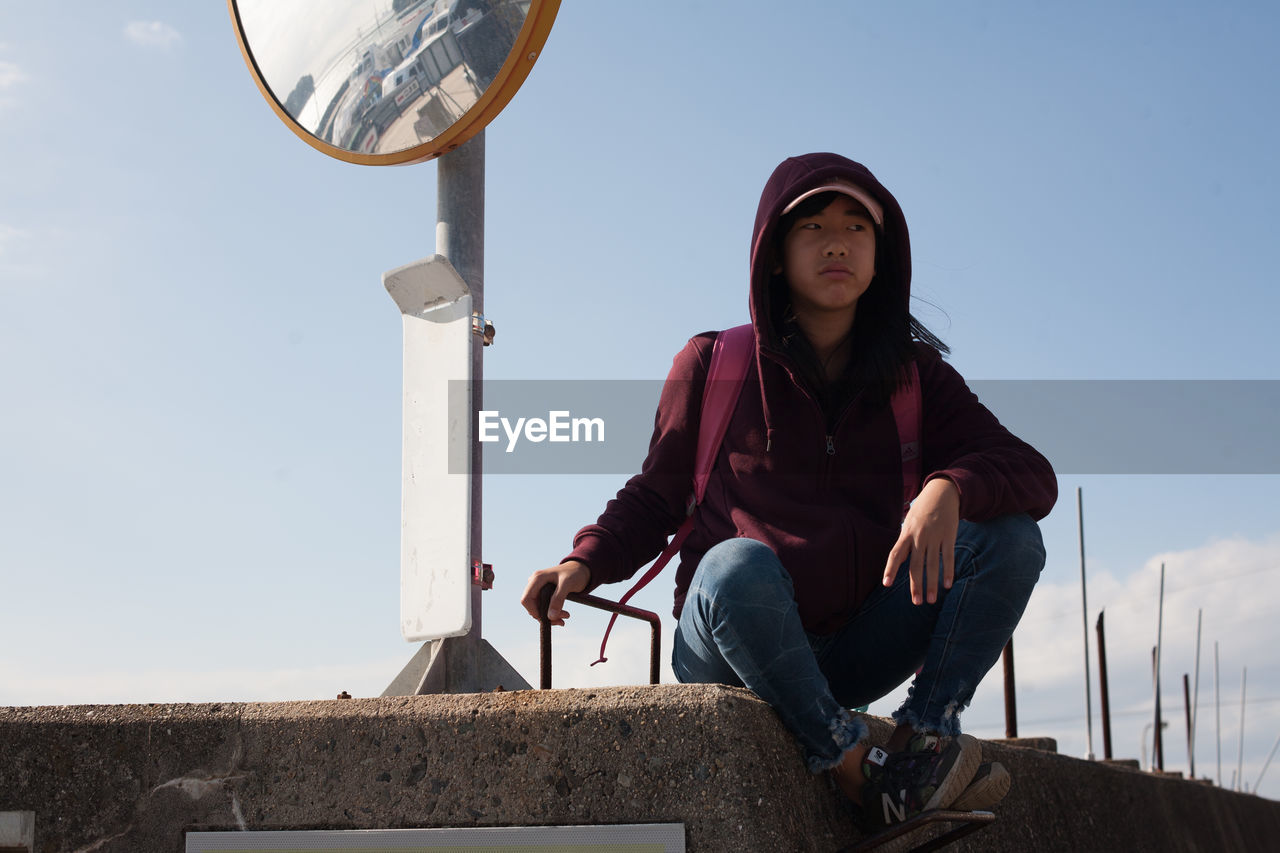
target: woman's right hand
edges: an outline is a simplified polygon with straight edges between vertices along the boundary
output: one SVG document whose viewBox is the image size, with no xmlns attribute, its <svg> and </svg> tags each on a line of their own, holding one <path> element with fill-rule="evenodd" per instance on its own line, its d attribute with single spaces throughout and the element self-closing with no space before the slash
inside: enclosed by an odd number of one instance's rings
<svg viewBox="0 0 1280 853">
<path fill-rule="evenodd" d="M 534 619 L 539 619 L 539 593 L 544 586 L 550 585 L 554 586 L 548 610 L 549 621 L 552 625 L 563 626 L 570 614 L 563 609 L 566 598 L 569 594 L 581 592 L 588 586 L 590 579 L 590 571 L 586 565 L 576 560 L 570 560 L 557 566 L 538 570 L 531 575 L 521 600 L 521 604 Z"/>
</svg>

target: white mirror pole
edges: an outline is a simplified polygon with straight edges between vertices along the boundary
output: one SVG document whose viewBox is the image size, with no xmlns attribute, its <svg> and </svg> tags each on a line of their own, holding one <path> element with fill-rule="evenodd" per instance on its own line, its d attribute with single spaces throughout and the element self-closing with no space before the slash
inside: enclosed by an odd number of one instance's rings
<svg viewBox="0 0 1280 853">
<path fill-rule="evenodd" d="M 467 290 L 467 314 L 465 318 L 469 359 L 470 398 L 465 429 L 449 432 L 451 437 L 465 433 L 469 459 L 465 507 L 461 503 L 455 474 L 446 507 L 433 497 L 417 502 L 412 510 L 407 490 L 403 504 L 402 581 L 402 629 L 407 641 L 428 640 L 384 692 L 383 696 L 490 691 L 500 686 L 506 689 L 530 689 L 530 685 L 481 635 L 481 585 L 473 581 L 474 567 L 482 563 L 482 461 L 479 443 L 472 440 L 471 431 L 482 402 L 482 336 L 472 333 L 471 315 L 484 313 L 484 189 L 485 167 L 484 132 L 438 160 L 436 249 L 440 256 L 410 267 L 426 266 L 433 283 L 422 291 L 449 291 L 444 268 L 460 278 L 453 286 Z M 412 400 L 425 400 L 422 412 L 448 416 L 448 395 L 439 396 L 440 371 L 421 360 L 434 358 L 432 349 L 418 347 L 411 365 L 411 334 L 431 334 L 424 324 L 412 324 L 401 299 L 383 277 L 405 316 L 405 490 L 422 489 L 410 465 L 422 443 L 421 434 L 412 429 L 409 407 Z M 440 565 L 422 565 L 414 550 L 446 538 L 456 543 L 461 535 L 465 527 L 468 556 L 462 566 L 450 555 Z M 466 619 L 458 619 L 459 603 L 447 604 L 444 616 L 430 615 L 437 599 L 434 578 L 447 577 L 439 593 L 446 597 L 460 576 L 466 587 Z M 437 388 L 435 399 L 424 398 L 420 384 Z M 432 580 L 424 584 L 408 580 L 407 571 Z M 411 630 L 417 613 L 424 613 L 421 631 Z M 448 314 L 448 325 L 457 322 L 456 309 Z M 440 517 L 419 517 L 422 512 L 433 514 L 439 509 Z M 410 310 L 422 301 L 408 300 Z"/>
</svg>

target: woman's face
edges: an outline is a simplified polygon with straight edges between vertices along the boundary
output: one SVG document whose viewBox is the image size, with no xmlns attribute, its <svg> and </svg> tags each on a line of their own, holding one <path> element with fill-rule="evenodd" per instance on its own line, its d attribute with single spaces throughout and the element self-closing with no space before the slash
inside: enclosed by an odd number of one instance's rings
<svg viewBox="0 0 1280 853">
<path fill-rule="evenodd" d="M 873 221 L 864 207 L 850 196 L 837 195 L 826 207 L 816 213 L 796 219 L 783 239 L 781 267 L 789 286 L 792 306 L 798 319 L 847 314 L 851 324 L 855 313 L 857 301 L 870 285 L 875 273 L 876 236 Z"/>
</svg>

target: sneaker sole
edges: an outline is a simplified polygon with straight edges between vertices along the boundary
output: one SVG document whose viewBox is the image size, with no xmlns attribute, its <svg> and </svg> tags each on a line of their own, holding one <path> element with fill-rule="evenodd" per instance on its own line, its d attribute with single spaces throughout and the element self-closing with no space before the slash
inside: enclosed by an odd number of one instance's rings
<svg viewBox="0 0 1280 853">
<path fill-rule="evenodd" d="M 977 740 L 969 735 L 962 734 L 955 737 L 954 743 L 960 748 L 960 753 L 947 775 L 942 781 L 933 795 L 922 809 L 945 808 L 952 805 L 962 794 L 974 778 L 981 762 L 981 749 Z"/>
<path fill-rule="evenodd" d="M 956 800 L 951 804 L 951 808 L 957 811 L 989 810 L 1003 799 L 1011 787 L 1011 775 L 999 761 L 980 765 L 973 779 Z"/>
</svg>

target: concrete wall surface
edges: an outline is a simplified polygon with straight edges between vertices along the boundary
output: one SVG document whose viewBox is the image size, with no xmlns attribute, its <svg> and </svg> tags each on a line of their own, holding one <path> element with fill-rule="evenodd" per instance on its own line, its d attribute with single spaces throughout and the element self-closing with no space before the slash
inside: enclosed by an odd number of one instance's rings
<svg viewBox="0 0 1280 853">
<path fill-rule="evenodd" d="M 179 853 L 187 830 L 345 829 L 683 822 L 690 851 L 835 851 L 860 838 L 846 804 L 826 780 L 804 771 L 798 749 L 771 709 L 747 691 L 711 685 L 656 686 L 280 703 L 0 708 L 0 813 L 34 812 L 34 848 L 40 853 L 147 851 Z M 950 848 L 959 851 L 1256 851 L 1280 849 L 1280 803 L 1198 784 L 994 742 L 983 742 L 985 758 L 1001 760 L 1014 775 L 1014 788 L 997 810 L 998 822 Z M 867 717 L 874 738 L 887 736 L 888 721 Z"/>
</svg>

